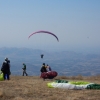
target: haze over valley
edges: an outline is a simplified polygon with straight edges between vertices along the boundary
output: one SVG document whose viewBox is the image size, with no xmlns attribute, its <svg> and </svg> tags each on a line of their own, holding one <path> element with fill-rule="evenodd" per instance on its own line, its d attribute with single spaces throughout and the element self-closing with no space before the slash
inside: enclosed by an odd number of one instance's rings
<svg viewBox="0 0 100 100">
<path fill-rule="evenodd" d="M 3 63 L 5 56 L 6 58 L 7 56 L 11 63 L 11 71 L 12 75 L 22 75 L 22 63 L 26 63 L 27 67 L 27 71 L 29 75 L 40 75 L 40 70 L 42 63 L 45 63 L 50 65 L 52 69 L 53 70 L 57 71 L 59 75 L 72 76 L 80 75 L 87 76 L 96 75 L 100 74 L 100 55 L 98 54 L 87 54 L 79 53 L 72 51 L 60 51 L 56 52 L 54 51 L 50 52 L 46 51 L 27 48 L 0 48 L 0 65 L 2 65 L 2 61 Z M 44 58 L 42 60 L 40 56 L 42 54 L 43 54 L 44 54 Z"/>
</svg>

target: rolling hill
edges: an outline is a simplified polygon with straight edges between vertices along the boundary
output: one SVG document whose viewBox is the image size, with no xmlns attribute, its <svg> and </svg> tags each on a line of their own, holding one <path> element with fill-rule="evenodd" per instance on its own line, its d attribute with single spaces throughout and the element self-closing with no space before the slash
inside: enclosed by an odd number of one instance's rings
<svg viewBox="0 0 100 100">
<path fill-rule="evenodd" d="M 40 69 L 43 62 L 50 65 L 53 70 L 57 71 L 59 75 L 72 76 L 80 75 L 87 76 L 96 75 L 100 74 L 100 55 L 96 54 L 87 54 L 77 53 L 73 51 L 67 51 L 51 52 L 36 49 L 24 48 L 0 48 L 0 65 L 2 65 L 2 61 L 3 63 L 5 57 L 8 57 L 10 59 L 11 63 L 11 69 L 12 75 L 22 75 L 22 64 L 23 62 L 26 63 L 27 67 L 27 71 L 29 75 L 39 75 L 40 73 Z M 43 54 L 44 54 L 44 58 L 42 60 L 40 56 L 42 54 Z"/>
</svg>

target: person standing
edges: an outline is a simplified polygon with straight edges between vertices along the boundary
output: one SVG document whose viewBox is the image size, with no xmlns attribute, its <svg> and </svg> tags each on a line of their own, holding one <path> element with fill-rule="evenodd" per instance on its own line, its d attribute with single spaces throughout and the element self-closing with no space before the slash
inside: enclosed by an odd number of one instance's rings
<svg viewBox="0 0 100 100">
<path fill-rule="evenodd" d="M 44 62 L 40 70 L 42 72 L 40 73 L 47 72 L 46 67 Z"/>
<path fill-rule="evenodd" d="M 51 67 L 47 64 L 46 68 L 47 66 L 47 71 L 50 72 L 48 71 L 52 71 Z"/>
<path fill-rule="evenodd" d="M 1 70 L 3 72 L 4 76 L 4 80 L 6 80 L 6 76 L 8 81 L 10 79 L 9 74 L 10 76 L 10 66 L 8 58 L 5 58 L 5 60 L 2 65 Z"/>
<path fill-rule="evenodd" d="M 23 69 L 22 67 L 23 71 L 23 75 L 22 75 L 23 77 L 25 73 L 27 77 L 28 75 L 26 72 L 26 65 L 27 64 L 23 63 Z"/>
<path fill-rule="evenodd" d="M 46 68 L 45 63 L 43 63 L 41 69 L 40 70 L 41 74 L 40 78 L 43 78 L 44 81 L 48 76 L 47 77 L 47 72 Z"/>
</svg>

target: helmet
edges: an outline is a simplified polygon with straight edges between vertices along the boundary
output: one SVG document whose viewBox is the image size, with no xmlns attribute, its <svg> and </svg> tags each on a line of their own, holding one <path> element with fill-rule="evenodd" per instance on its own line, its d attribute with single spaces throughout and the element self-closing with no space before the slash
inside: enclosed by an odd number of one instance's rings
<svg viewBox="0 0 100 100">
<path fill-rule="evenodd" d="M 8 61 L 8 58 L 5 58 L 5 61 Z"/>
<path fill-rule="evenodd" d="M 45 63 L 42 64 L 45 65 Z"/>
</svg>

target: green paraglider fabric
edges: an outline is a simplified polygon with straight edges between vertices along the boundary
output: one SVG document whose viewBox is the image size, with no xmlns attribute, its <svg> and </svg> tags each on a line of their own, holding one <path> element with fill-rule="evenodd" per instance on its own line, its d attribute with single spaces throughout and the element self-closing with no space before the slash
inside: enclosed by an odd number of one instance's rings
<svg viewBox="0 0 100 100">
<path fill-rule="evenodd" d="M 4 72 L 0 71 L 0 81 L 3 81 L 4 80 L 3 73 Z"/>
<path fill-rule="evenodd" d="M 50 88 L 57 88 L 70 89 L 96 89 L 100 90 L 100 84 L 93 83 L 82 81 L 74 81 L 60 80 L 56 80 L 55 82 L 47 83 L 47 86 Z"/>
<path fill-rule="evenodd" d="M 47 83 L 47 86 L 50 88 L 55 88 L 51 85 L 56 82 L 50 82 L 52 83 Z"/>
<path fill-rule="evenodd" d="M 87 89 L 100 89 L 100 84 L 91 84 L 87 86 Z"/>
<path fill-rule="evenodd" d="M 73 81 L 69 82 L 70 84 L 79 85 L 85 85 L 90 83 L 91 82 L 79 81 Z"/>
<path fill-rule="evenodd" d="M 68 81 L 66 80 L 57 80 L 54 82 L 59 83 L 68 83 Z"/>
</svg>

